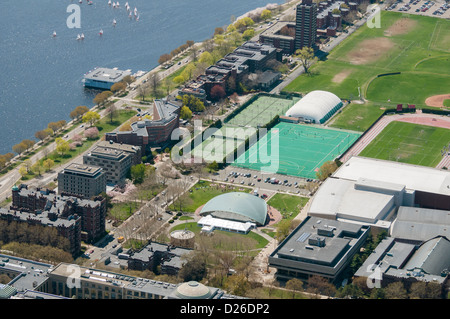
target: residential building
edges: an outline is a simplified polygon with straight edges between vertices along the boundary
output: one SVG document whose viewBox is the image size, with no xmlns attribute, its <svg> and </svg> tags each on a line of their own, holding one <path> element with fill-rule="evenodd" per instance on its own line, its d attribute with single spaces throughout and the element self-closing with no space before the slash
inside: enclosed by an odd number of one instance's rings
<svg viewBox="0 0 450 319">
<path fill-rule="evenodd" d="M 58 174 L 58 193 L 61 194 L 73 196 L 78 196 L 84 198 L 90 198 L 98 195 L 106 191 L 106 184 L 107 180 L 105 172 L 101 167 L 84 165 L 83 164 L 71 163 L 61 171 Z"/>
<path fill-rule="evenodd" d="M 131 75 L 131 71 L 127 70 L 123 71 L 123 70 L 104 68 L 97 68 L 92 71 L 88 72 L 84 77 L 83 82 L 84 80 L 84 86 L 90 88 L 106 90 L 110 90 L 112 86 L 116 83 L 121 82 L 127 75 Z"/>
<path fill-rule="evenodd" d="M 105 234 L 106 204 L 106 199 L 100 196 L 89 199 L 83 199 L 78 197 L 59 195 L 55 192 L 47 189 L 28 189 L 27 185 L 22 184 L 18 187 L 14 187 L 12 191 L 12 203 L 10 209 L 17 211 L 33 213 L 41 212 L 51 210 L 54 206 L 60 217 L 68 219 L 72 215 L 77 215 L 81 217 L 81 241 L 91 242 L 99 238 Z M 34 221 L 30 220 L 30 223 Z"/>
<path fill-rule="evenodd" d="M 295 50 L 301 49 L 305 47 L 310 47 L 314 48 L 316 46 L 317 28 L 317 4 L 311 0 L 304 0 L 297 6 L 296 13 L 296 19 L 295 42 Z"/>
<path fill-rule="evenodd" d="M 283 54 L 294 54 L 295 50 L 295 35 L 296 23 L 288 21 L 280 21 L 273 24 L 268 28 L 261 33 L 259 37 L 260 42 L 267 45 L 271 45 L 276 48 L 281 49 Z"/>
</svg>

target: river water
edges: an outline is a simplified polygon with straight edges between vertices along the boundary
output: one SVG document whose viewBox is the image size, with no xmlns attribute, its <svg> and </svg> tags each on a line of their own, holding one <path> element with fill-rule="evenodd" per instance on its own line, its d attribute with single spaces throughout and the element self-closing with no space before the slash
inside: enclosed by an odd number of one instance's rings
<svg viewBox="0 0 450 319">
<path fill-rule="evenodd" d="M 137 9 L 138 20 L 133 15 L 131 19 L 125 8 L 126 1 L 120 1 L 120 7 L 115 9 L 108 5 L 108 0 L 92 0 L 93 4 L 88 5 L 86 0 L 81 3 L 77 0 L 3 0 L 1 4 L 0 21 L 0 155 L 12 151 L 11 146 L 26 138 L 34 139 L 34 132 L 45 128 L 49 122 L 61 120 L 70 120 L 69 113 L 78 105 L 94 106 L 92 100 L 96 92 L 85 90 L 81 82 L 84 74 L 96 67 L 105 67 L 148 71 L 157 66 L 157 60 L 162 54 L 170 52 L 188 40 L 199 42 L 211 37 L 215 28 L 228 25 L 232 16 L 238 17 L 252 10 L 278 1 L 258 0 L 128 0 L 131 10 Z M 67 19 L 71 22 L 80 22 L 80 28 L 68 28 Z M 70 4 L 78 6 L 79 11 L 72 11 L 67 9 Z M 83 41 L 76 40 L 78 34 L 83 33 L 85 37 Z M 72 20 L 78 12 L 79 19 Z M 103 30 L 103 36 L 99 35 L 99 30 Z M 55 30 L 56 37 L 51 36 Z"/>
</svg>

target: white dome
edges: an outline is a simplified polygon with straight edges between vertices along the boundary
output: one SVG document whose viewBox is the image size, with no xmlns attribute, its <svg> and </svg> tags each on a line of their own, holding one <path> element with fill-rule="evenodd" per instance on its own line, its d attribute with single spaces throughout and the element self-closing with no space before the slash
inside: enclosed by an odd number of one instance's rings
<svg viewBox="0 0 450 319">
<path fill-rule="evenodd" d="M 178 286 L 176 290 L 176 294 L 179 298 L 184 299 L 207 299 L 211 297 L 211 292 L 209 288 L 202 284 L 198 282 L 194 281 L 190 281 L 188 282 L 182 283 L 182 284 Z"/>
<path fill-rule="evenodd" d="M 310 92 L 306 95 L 294 105 L 286 112 L 286 116 L 288 116 L 310 120 L 315 123 L 323 123 L 328 119 L 343 105 L 341 100 L 335 94 L 325 91 L 318 90 Z"/>
</svg>

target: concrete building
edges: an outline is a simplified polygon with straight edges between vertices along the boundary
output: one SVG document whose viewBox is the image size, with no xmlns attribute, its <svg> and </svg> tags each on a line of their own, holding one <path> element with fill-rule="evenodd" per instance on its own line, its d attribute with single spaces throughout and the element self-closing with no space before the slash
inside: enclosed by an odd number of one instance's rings
<svg viewBox="0 0 450 319">
<path fill-rule="evenodd" d="M 269 255 L 269 267 L 273 267 L 277 269 L 276 278 L 281 281 L 287 281 L 293 278 L 298 278 L 302 280 L 307 281 L 310 276 L 318 275 L 328 279 L 333 282 L 338 281 L 343 271 L 349 264 L 354 256 L 362 246 L 370 231 L 370 226 L 364 226 L 356 224 L 337 221 L 308 216 L 286 239 L 282 241 L 276 249 Z"/>
<path fill-rule="evenodd" d="M 84 77 L 84 86 L 88 88 L 100 89 L 105 90 L 110 90 L 112 86 L 116 83 L 120 82 L 128 75 L 132 75 L 130 70 L 123 71 L 123 70 L 104 68 L 97 68 L 92 71 L 88 72 Z"/>
<path fill-rule="evenodd" d="M 316 47 L 317 29 L 317 4 L 311 0 L 304 0 L 297 6 L 296 13 L 296 20 L 295 43 L 295 50 L 301 49 L 305 47 Z"/>
<path fill-rule="evenodd" d="M 97 196 L 103 192 L 106 192 L 106 184 L 107 180 L 105 172 L 101 167 L 84 165 L 73 163 L 70 164 L 58 173 L 58 193 L 73 196 L 78 196 L 84 198 L 89 198 Z"/>
<path fill-rule="evenodd" d="M 420 282 L 435 283 L 440 285 L 442 290 L 442 294 L 445 295 L 449 278 L 450 262 L 450 242 L 446 237 L 438 236 L 420 244 L 416 244 L 400 241 L 392 237 L 388 237 L 381 242 L 354 275 L 356 277 L 361 277 L 370 278 L 382 287 L 394 282 L 399 281 L 403 282 L 408 290 L 411 284 L 415 282 Z"/>
<path fill-rule="evenodd" d="M 160 100 L 155 100 L 153 106 L 153 119 L 151 120 L 147 119 L 135 122 L 131 124 L 131 131 L 105 133 L 105 140 L 121 144 L 127 144 L 140 147 L 142 151 L 142 155 L 149 153 L 151 148 L 163 148 L 171 144 L 171 135 L 174 129 L 179 127 L 179 116 L 181 108 L 181 103 L 176 101 Z"/>
<path fill-rule="evenodd" d="M 132 165 L 132 155 L 129 153 L 119 149 L 113 148 L 106 146 L 95 146 L 91 151 L 87 153 L 83 156 L 83 160 L 84 164 L 92 166 L 101 167 L 106 177 L 106 183 L 111 185 L 115 185 L 123 182 L 127 176 L 129 172 Z"/>
</svg>

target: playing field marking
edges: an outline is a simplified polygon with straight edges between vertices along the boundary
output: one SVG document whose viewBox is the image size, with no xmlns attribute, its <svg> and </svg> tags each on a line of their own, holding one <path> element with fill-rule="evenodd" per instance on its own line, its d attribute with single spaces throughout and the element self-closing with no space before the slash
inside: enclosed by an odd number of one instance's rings
<svg viewBox="0 0 450 319">
<path fill-rule="evenodd" d="M 435 49 L 435 43 L 438 39 L 438 37 L 435 37 L 436 30 L 438 25 L 439 25 L 439 30 L 437 34 L 438 35 L 439 35 L 440 29 L 440 25 L 439 21 L 437 21 L 433 30 L 433 32 L 430 38 L 430 40 L 428 46 L 428 50 L 432 49 L 431 48 Z"/>
</svg>

